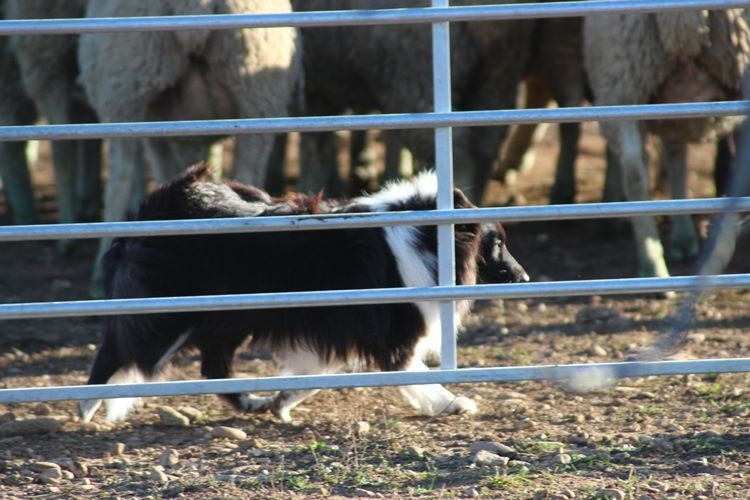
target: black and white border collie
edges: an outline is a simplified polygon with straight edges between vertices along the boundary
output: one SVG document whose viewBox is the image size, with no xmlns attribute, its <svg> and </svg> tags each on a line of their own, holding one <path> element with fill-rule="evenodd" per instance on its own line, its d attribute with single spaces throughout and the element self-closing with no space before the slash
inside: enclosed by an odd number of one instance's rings
<svg viewBox="0 0 750 500">
<path fill-rule="evenodd" d="M 202 376 L 211 379 L 230 378 L 235 350 L 249 338 L 248 349 L 270 351 L 285 375 L 332 373 L 359 367 L 377 370 L 428 370 L 423 358 L 441 351 L 438 302 L 231 311 L 118 315 L 105 318 L 102 342 L 96 354 L 88 384 L 140 382 L 157 377 L 175 353 L 188 346 L 200 350 Z M 433 286 L 437 283 L 436 227 L 393 227 L 231 234 L 117 238 L 105 258 L 105 285 L 109 299 L 150 297 Z M 278 200 L 251 186 L 208 182 L 206 166 L 200 163 L 152 193 L 141 206 L 138 220 L 155 220 L 341 213 L 435 209 L 437 183 L 435 173 L 424 173 L 409 181 L 391 183 L 378 193 L 344 201 L 325 201 L 316 196 L 294 195 Z M 455 226 L 456 278 L 457 284 L 494 283 L 528 281 L 527 274 L 508 251 L 502 225 L 494 224 L 459 224 Z M 424 415 L 477 412 L 476 404 L 469 398 L 455 396 L 439 384 L 399 387 L 408 402 Z M 282 391 L 269 398 L 235 393 L 222 395 L 234 408 L 253 411 L 271 410 L 281 420 L 290 421 L 290 411 L 317 390 Z M 108 420 L 124 419 L 136 400 L 129 398 L 106 400 Z M 102 400 L 82 400 L 79 406 L 81 420 L 90 421 Z M 453 190 L 456 208 L 474 207 L 459 190 Z M 461 301 L 457 306 L 459 320 L 469 310 L 469 301 Z"/>
</svg>

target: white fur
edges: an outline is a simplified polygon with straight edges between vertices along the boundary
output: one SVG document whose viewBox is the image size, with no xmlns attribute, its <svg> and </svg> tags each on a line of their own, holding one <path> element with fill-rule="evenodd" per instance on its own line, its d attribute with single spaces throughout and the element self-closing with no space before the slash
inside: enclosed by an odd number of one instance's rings
<svg viewBox="0 0 750 500">
<path fill-rule="evenodd" d="M 429 170 L 420 173 L 412 179 L 408 180 L 392 181 L 388 183 L 377 193 L 354 199 L 355 202 L 367 205 L 375 211 L 383 211 L 388 210 L 389 205 L 396 204 L 417 196 L 427 198 L 435 198 L 437 193 L 437 177 L 434 171 Z"/>
<path fill-rule="evenodd" d="M 334 373 L 343 368 L 343 364 L 323 359 L 311 350 L 307 349 L 294 349 L 290 348 L 279 353 L 274 356 L 280 366 L 281 375 L 308 375 Z M 275 395 L 271 408 L 273 413 L 281 420 L 285 422 L 292 422 L 291 411 L 303 401 L 317 393 L 321 389 L 305 389 L 301 390 L 281 391 Z"/>
<path fill-rule="evenodd" d="M 125 398 L 107 399 L 103 401 L 105 405 L 108 421 L 118 421 L 123 420 L 134 407 L 139 403 L 141 398 L 133 397 L 127 397 Z M 141 383 L 147 381 L 146 377 L 143 374 L 134 364 L 119 370 L 107 381 L 107 384 L 120 384 Z M 156 371 L 161 370 L 170 360 L 178 350 L 182 348 L 184 344 L 191 332 L 189 331 L 181 334 L 160 359 L 155 366 Z M 98 409 L 102 405 L 102 400 L 96 399 L 79 401 L 79 412 L 82 421 L 86 422 L 91 420 Z"/>
<path fill-rule="evenodd" d="M 464 397 L 458 397 L 439 384 L 426 384 L 422 385 L 406 385 L 399 388 L 402 394 L 412 406 L 423 414 L 429 416 L 436 416 L 443 413 L 450 414 L 462 413 L 473 414 L 478 411 L 476 403 L 471 399 Z M 419 359 L 415 356 L 410 364 L 405 369 L 409 371 L 427 371 L 429 368 Z"/>
</svg>

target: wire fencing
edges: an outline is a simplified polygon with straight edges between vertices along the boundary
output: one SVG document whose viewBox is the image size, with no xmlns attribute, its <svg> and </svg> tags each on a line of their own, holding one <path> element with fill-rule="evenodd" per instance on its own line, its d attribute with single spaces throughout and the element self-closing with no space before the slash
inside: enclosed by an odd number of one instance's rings
<svg viewBox="0 0 750 500">
<path fill-rule="evenodd" d="M 423 373 L 375 373 L 170 382 L 92 386 L 0 389 L 0 403 L 100 398 L 434 383 L 578 379 L 597 370 L 601 380 L 622 377 L 692 373 L 750 371 L 750 359 L 671 361 L 646 361 L 579 365 L 457 369 L 453 301 L 461 299 L 539 297 L 702 290 L 724 288 L 750 288 L 750 275 L 721 275 L 464 286 L 454 286 L 453 223 L 502 220 L 506 222 L 688 213 L 735 213 L 750 210 L 750 197 L 740 198 L 609 203 L 563 206 L 503 207 L 454 211 L 452 204 L 452 127 L 571 122 L 748 115 L 750 101 L 514 110 L 451 111 L 450 53 L 449 44 L 450 22 L 577 16 L 594 13 L 671 11 L 683 9 L 723 9 L 747 6 L 746 0 L 626 0 L 450 7 L 448 0 L 432 0 L 432 8 L 421 8 L 244 15 L 184 16 L 141 18 L 0 21 L 0 35 L 80 33 L 159 30 L 234 29 L 256 27 L 431 23 L 433 32 L 434 113 L 422 113 L 166 122 L 14 126 L 0 126 L 0 141 L 247 134 L 252 133 L 414 128 L 435 128 L 436 167 L 438 179 L 437 210 L 401 213 L 78 224 L 0 227 L 0 242 L 121 236 L 333 229 L 390 225 L 438 225 L 438 286 L 426 288 L 379 289 L 114 300 L 0 304 L 0 320 L 8 319 L 253 308 L 302 307 L 424 301 L 440 301 L 442 332 L 442 370 Z M 738 175 L 750 167 L 750 161 L 740 162 Z"/>
</svg>

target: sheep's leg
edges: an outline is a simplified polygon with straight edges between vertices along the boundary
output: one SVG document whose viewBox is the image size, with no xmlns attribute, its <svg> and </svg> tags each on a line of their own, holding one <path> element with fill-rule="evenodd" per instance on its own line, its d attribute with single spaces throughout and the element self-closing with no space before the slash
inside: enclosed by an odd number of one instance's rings
<svg viewBox="0 0 750 500">
<path fill-rule="evenodd" d="M 136 176 L 134 165 L 139 161 L 140 148 L 137 139 L 111 139 L 109 143 L 109 159 L 108 176 L 105 189 L 105 200 L 104 221 L 111 222 L 124 220 L 129 206 Z M 111 245 L 112 238 L 103 238 L 100 242 L 92 276 L 89 290 L 92 297 L 104 297 L 102 258 Z"/>
<path fill-rule="evenodd" d="M 559 125 L 560 135 L 560 148 L 556 168 L 555 181 L 550 194 L 550 201 L 554 204 L 567 204 L 575 202 L 575 194 L 576 190 L 575 181 L 575 162 L 578 150 L 578 142 L 580 134 L 580 123 L 563 123 Z"/>
<path fill-rule="evenodd" d="M 14 223 L 23 225 L 36 223 L 36 214 L 34 202 L 34 195 L 30 176 L 25 157 L 25 142 L 2 142 L 0 146 L 0 177 L 3 183 L 3 189 L 13 214 Z"/>
<path fill-rule="evenodd" d="M 686 189 L 687 151 L 687 144 L 663 141 L 663 154 L 670 187 L 671 197 L 675 199 L 683 199 L 687 197 Z M 685 213 L 671 217 L 670 248 L 670 256 L 675 259 L 682 260 L 694 257 L 698 254 L 699 248 L 697 234 L 691 217 Z"/>
<path fill-rule="evenodd" d="M 139 140 L 136 155 L 135 163 L 133 165 L 133 184 L 129 202 L 128 213 L 134 216 L 138 213 L 141 202 L 145 199 L 146 195 L 147 176 L 146 175 L 147 167 L 145 159 L 145 154 L 142 143 Z"/>
<path fill-rule="evenodd" d="M 499 166 L 494 176 L 498 180 L 503 181 L 508 170 L 524 171 L 530 169 L 534 162 L 534 151 L 532 146 L 536 138 L 541 137 L 547 129 L 548 124 L 522 124 L 512 127 L 504 148 L 504 152 L 499 162 Z M 540 77 L 528 76 L 524 83 L 525 94 L 524 99 L 524 109 L 545 108 L 552 98 L 549 88 Z"/>
<path fill-rule="evenodd" d="M 273 148 L 274 134 L 251 134 L 238 136 L 235 145 L 233 167 L 233 177 L 240 182 L 261 187 L 265 186 L 266 182 L 266 174 L 271 153 Z"/>
<path fill-rule="evenodd" d="M 265 187 L 266 191 L 273 196 L 279 196 L 283 195 L 286 187 L 285 164 L 288 141 L 288 133 L 275 134 L 273 148 L 268 163 Z"/>
<path fill-rule="evenodd" d="M 76 218 L 80 221 L 94 221 L 99 220 L 101 208 L 101 192 L 102 186 L 101 175 L 102 153 L 100 140 L 83 140 L 77 141 L 78 157 L 80 161 L 77 167 L 76 180 L 76 195 L 77 199 Z"/>
<path fill-rule="evenodd" d="M 327 362 L 316 353 L 309 350 L 296 348 L 287 350 L 276 357 L 280 367 L 281 375 L 308 375 L 330 373 L 336 372 L 340 367 L 338 363 Z M 302 390 L 290 390 L 278 392 L 273 398 L 271 404 L 271 410 L 276 417 L 285 422 L 291 422 L 291 411 L 303 401 L 317 393 L 320 389 L 304 389 Z"/>
<path fill-rule="evenodd" d="M 611 147 L 607 146 L 605 150 L 606 164 L 606 168 L 605 177 L 602 200 L 605 202 L 616 202 L 623 201 L 623 191 L 621 183 L 622 176 L 621 169 L 618 162 L 617 155 L 614 154 Z"/>
<path fill-rule="evenodd" d="M 649 200 L 648 172 L 644 144 L 645 133 L 637 122 L 613 122 L 605 125 L 606 135 L 621 168 L 622 182 L 625 198 L 629 201 Z M 638 254 L 638 272 L 640 276 L 649 277 L 665 277 L 669 275 L 656 223 L 653 217 L 634 217 L 632 221 Z"/>
<path fill-rule="evenodd" d="M 325 194 L 330 197 L 338 197 L 344 194 L 345 188 L 339 174 L 338 162 L 335 144 L 335 136 L 329 132 L 318 132 L 314 133 L 300 133 L 300 175 L 297 189 L 302 192 L 315 192 L 325 189 Z"/>
<path fill-rule="evenodd" d="M 385 142 L 385 164 L 383 178 L 384 181 L 388 181 L 395 180 L 405 175 L 413 175 L 415 169 L 414 160 L 410 151 L 399 142 L 397 135 L 390 131 L 383 131 Z"/>
<path fill-rule="evenodd" d="M 733 133 L 723 137 L 718 140 L 716 154 L 714 164 L 714 179 L 716 194 L 718 196 L 725 196 L 728 191 L 730 181 L 735 168 L 736 147 L 740 142 L 740 132 L 741 128 L 737 127 Z"/>
<path fill-rule="evenodd" d="M 476 403 L 470 398 L 456 396 L 440 384 L 426 384 L 422 385 L 408 385 L 399 387 L 400 391 L 410 404 L 423 415 L 434 416 L 441 414 L 473 414 L 478 411 Z M 410 371 L 426 371 L 430 369 L 421 360 L 414 356 L 403 369 Z"/>
</svg>

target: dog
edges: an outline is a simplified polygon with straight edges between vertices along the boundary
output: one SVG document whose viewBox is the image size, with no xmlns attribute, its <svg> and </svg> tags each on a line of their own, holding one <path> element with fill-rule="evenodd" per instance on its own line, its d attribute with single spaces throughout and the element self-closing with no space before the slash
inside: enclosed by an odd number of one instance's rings
<svg viewBox="0 0 750 500">
<path fill-rule="evenodd" d="M 87 384 L 138 382 L 156 378 L 178 351 L 190 347 L 200 350 L 202 375 L 210 380 L 230 378 L 234 353 L 247 339 L 249 349 L 270 351 L 285 375 L 332 373 L 359 367 L 383 371 L 428 369 L 423 359 L 440 351 L 439 311 L 437 302 L 408 303 L 234 311 L 111 315 L 105 319 L 102 339 Z M 132 237 L 115 239 L 105 258 L 105 282 L 109 299 L 155 297 L 432 286 L 437 284 L 436 227 L 390 227 L 228 234 Z M 200 163 L 150 194 L 140 208 L 138 220 L 161 220 L 255 216 L 322 214 L 435 209 L 437 182 L 434 172 L 423 173 L 412 180 L 392 183 L 377 193 L 349 200 L 327 201 L 318 196 L 296 194 L 279 200 L 252 186 L 209 182 L 207 165 Z M 508 250 L 505 233 L 500 223 L 455 224 L 456 283 L 463 284 L 529 281 L 528 275 Z M 455 396 L 439 384 L 402 386 L 400 390 L 412 406 L 425 415 L 473 413 L 478 410 L 472 399 Z M 281 391 L 269 398 L 236 393 L 222 395 L 236 410 L 270 411 L 283 421 L 291 421 L 291 410 L 317 390 Z M 132 398 L 106 400 L 108 420 L 123 419 L 136 401 Z M 102 400 L 81 400 L 78 410 L 83 421 L 91 420 Z M 452 191 L 456 209 L 474 207 L 458 189 Z M 470 301 L 457 302 L 457 319 L 468 313 Z"/>
</svg>

